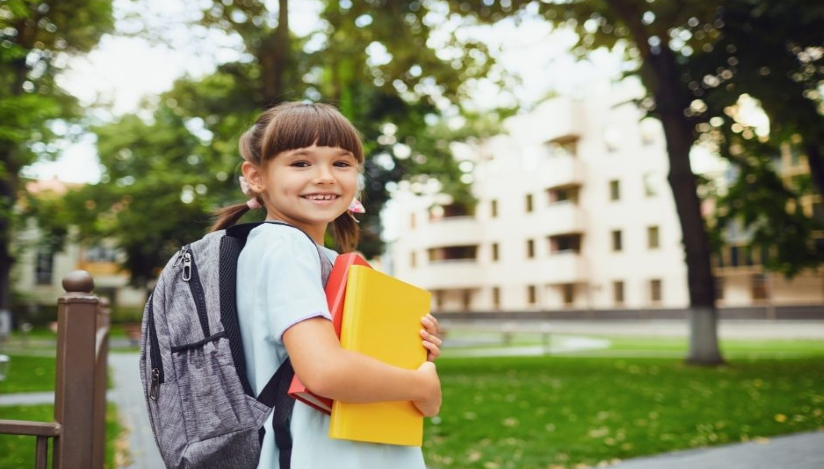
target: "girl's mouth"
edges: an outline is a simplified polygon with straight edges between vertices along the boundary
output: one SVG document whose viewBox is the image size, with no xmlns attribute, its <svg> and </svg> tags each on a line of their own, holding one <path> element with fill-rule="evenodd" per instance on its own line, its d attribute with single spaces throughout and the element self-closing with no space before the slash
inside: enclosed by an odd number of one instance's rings
<svg viewBox="0 0 824 469">
<path fill-rule="evenodd" d="M 341 196 L 334 194 L 308 194 L 300 197 L 318 203 L 324 203 L 333 201 L 339 198 Z"/>
</svg>

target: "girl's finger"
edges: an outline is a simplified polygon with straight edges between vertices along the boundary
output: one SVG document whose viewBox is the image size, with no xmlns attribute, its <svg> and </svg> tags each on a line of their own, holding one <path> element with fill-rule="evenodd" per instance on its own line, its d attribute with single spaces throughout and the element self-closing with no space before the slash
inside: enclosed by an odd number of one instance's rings
<svg viewBox="0 0 824 469">
<path fill-rule="evenodd" d="M 429 341 L 437 345 L 437 346 L 441 346 L 442 342 L 442 340 L 437 336 L 424 329 L 421 329 L 420 332 L 421 337 L 426 341 Z"/>
<path fill-rule="evenodd" d="M 425 348 L 429 351 L 427 358 L 428 361 L 433 361 L 440 356 L 441 352 L 439 347 L 432 343 L 424 340 L 423 344 Z"/>
</svg>

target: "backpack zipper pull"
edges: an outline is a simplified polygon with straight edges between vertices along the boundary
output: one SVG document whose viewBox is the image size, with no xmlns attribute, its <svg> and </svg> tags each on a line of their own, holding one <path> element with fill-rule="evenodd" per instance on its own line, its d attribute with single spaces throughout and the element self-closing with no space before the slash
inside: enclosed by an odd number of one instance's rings
<svg viewBox="0 0 824 469">
<path fill-rule="evenodd" d="M 176 266 L 180 264 L 183 259 L 184 255 L 188 250 L 189 249 L 189 245 L 184 245 L 178 252 L 177 258 L 176 259 L 173 265 Z"/>
<path fill-rule="evenodd" d="M 151 385 L 150 392 L 149 396 L 152 400 L 157 401 L 158 395 L 159 381 L 160 373 L 159 369 L 155 368 L 152 371 Z"/>
<path fill-rule="evenodd" d="M 183 254 L 183 272 L 182 279 L 187 282 L 189 282 L 191 278 L 192 272 L 192 264 L 191 255 L 188 251 Z"/>
</svg>

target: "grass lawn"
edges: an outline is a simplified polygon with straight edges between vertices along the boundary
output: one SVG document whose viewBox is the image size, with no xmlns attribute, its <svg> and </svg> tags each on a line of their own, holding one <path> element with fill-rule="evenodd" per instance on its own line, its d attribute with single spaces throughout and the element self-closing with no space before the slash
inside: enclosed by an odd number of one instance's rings
<svg viewBox="0 0 824 469">
<path fill-rule="evenodd" d="M 55 378 L 56 358 L 53 356 L 29 356 L 25 355 L 9 354 L 10 359 L 9 368 L 9 374 L 4 381 L 0 382 L 0 395 L 13 393 L 26 392 L 53 391 L 55 386 Z M 2 412 L 2 407 L 0 407 L 0 412 Z"/>
<path fill-rule="evenodd" d="M 567 468 L 675 450 L 749 440 L 795 432 L 824 429 L 824 357 L 781 359 L 741 359 L 717 369 L 686 367 L 681 359 L 663 358 L 549 357 L 442 359 L 438 364 L 444 395 L 441 417 L 426 421 L 425 453 L 431 468 L 491 469 Z"/>
<path fill-rule="evenodd" d="M 0 469 L 11 469 L 30 468 L 34 467 L 36 437 L 12 435 L 0 435 Z M 34 406 L 0 406 L 0 419 L 24 420 L 49 422 L 53 420 L 53 405 L 36 405 Z M 110 403 L 107 408 L 106 423 L 106 433 L 105 468 L 114 469 L 118 466 L 115 463 L 117 440 L 122 430 L 118 422 L 117 409 Z M 53 454 L 53 447 L 50 441 L 49 450 L 49 461 L 47 467 L 51 467 L 51 458 Z"/>
</svg>

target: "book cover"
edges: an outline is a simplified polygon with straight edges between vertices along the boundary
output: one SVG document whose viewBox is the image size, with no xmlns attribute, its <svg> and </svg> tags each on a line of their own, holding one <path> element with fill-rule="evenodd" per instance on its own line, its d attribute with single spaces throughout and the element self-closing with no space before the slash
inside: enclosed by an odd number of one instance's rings
<svg viewBox="0 0 824 469">
<path fill-rule="evenodd" d="M 426 350 L 422 345 L 420 336 L 421 320 L 430 311 L 430 293 L 424 290 L 377 271 L 361 266 L 351 266 L 349 272 L 340 340 L 343 348 L 371 356 L 388 364 L 412 370 L 417 369 L 426 359 Z M 378 443 L 411 446 L 421 446 L 423 437 L 423 417 L 410 401 L 359 404 L 333 401 L 329 436 L 333 438 Z"/>
<path fill-rule="evenodd" d="M 328 279 L 325 290 L 327 302 L 332 318 L 333 325 L 336 335 L 340 337 L 348 273 L 350 266 L 357 265 L 372 268 L 364 258 L 355 253 L 346 253 L 338 256 Z M 306 388 L 295 374 L 287 393 L 292 397 L 326 414 L 331 414 L 332 400 L 315 394 Z"/>
</svg>

